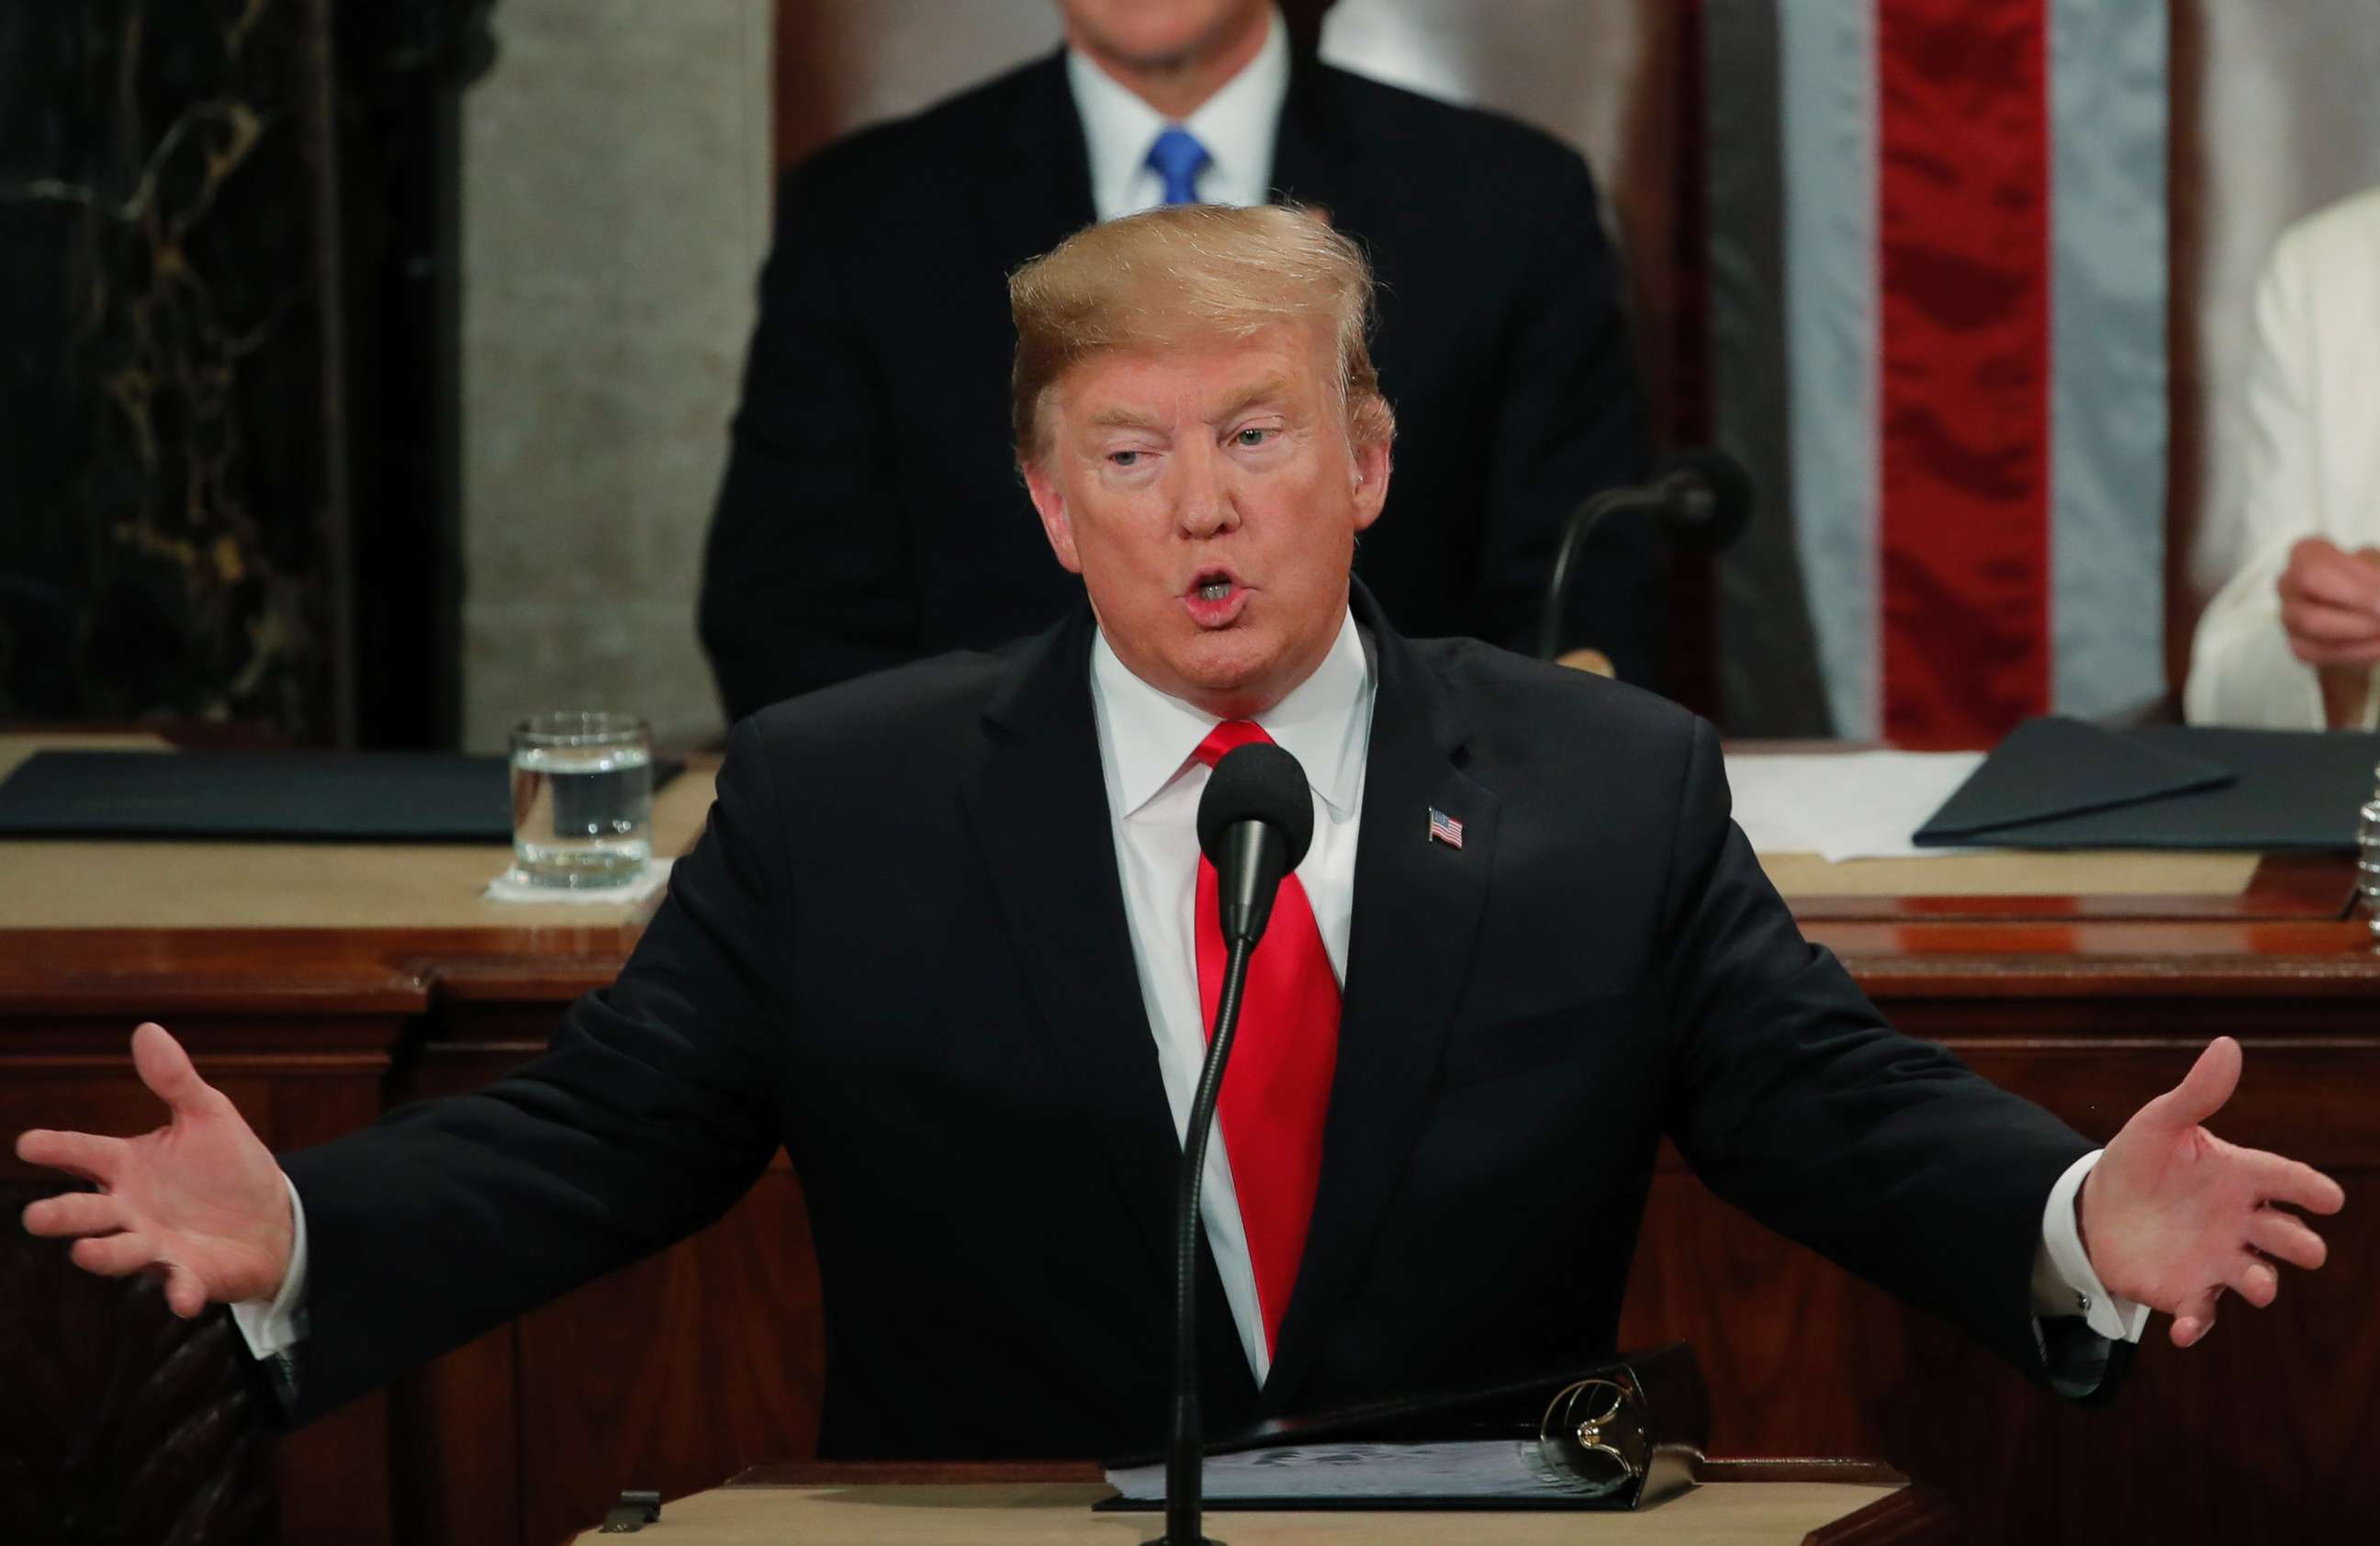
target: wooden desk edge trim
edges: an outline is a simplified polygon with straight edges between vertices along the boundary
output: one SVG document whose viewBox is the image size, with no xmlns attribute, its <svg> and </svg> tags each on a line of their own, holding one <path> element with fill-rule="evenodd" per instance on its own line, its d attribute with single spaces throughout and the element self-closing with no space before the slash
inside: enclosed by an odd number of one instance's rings
<svg viewBox="0 0 2380 1546">
<path fill-rule="evenodd" d="M 407 965 L 430 984 L 432 996 L 443 1000 L 478 1003 L 550 1004 L 571 1001 L 588 992 L 611 985 L 624 965 L 629 949 L 625 947 L 619 954 L 549 957 L 525 955 L 438 958 L 408 961 Z"/>
<path fill-rule="evenodd" d="M 2170 996 L 2177 987 L 2187 987 L 2195 996 L 2230 993 L 2243 996 L 2368 996 L 2380 976 L 2369 953 L 2348 956 L 2250 956 L 2025 954 L 1961 956 L 1946 951 L 1885 955 L 1839 949 L 1840 961 L 1872 996 L 1923 998 L 1985 996 L 1998 999 L 2055 996 L 2118 997 Z"/>
<path fill-rule="evenodd" d="M 425 1012 L 431 999 L 427 984 L 388 981 L 352 989 L 331 985 L 280 985 L 246 981 L 194 984 L 188 977 L 162 974 L 155 977 L 128 976 L 120 979 L 42 984 L 29 989 L 0 982 L 0 1009 L 9 1016 L 120 1017 L 128 1014 L 153 1021 L 172 1016 L 314 1017 L 342 1020 L 358 1016 L 413 1016 Z"/>
<path fill-rule="evenodd" d="M 1074 1483 L 1100 1483 L 1106 1480 L 1103 1466 L 1094 1461 L 880 1461 L 795 1460 L 760 1463 L 735 1474 L 723 1484 L 733 1488 L 759 1487 L 763 1488 L 830 1486 Z"/>
<path fill-rule="evenodd" d="M 1784 899 L 1797 921 L 2044 923 L 2065 921 L 2145 922 L 2192 920 L 2240 923 L 2340 921 L 2350 916 L 2356 899 L 2355 871 L 2351 854 L 2281 852 L 2264 855 L 2245 889 L 2235 895 L 2174 894 L 2056 894 L 2012 895 L 1920 893 L 1850 896 L 1784 893 Z"/>
</svg>

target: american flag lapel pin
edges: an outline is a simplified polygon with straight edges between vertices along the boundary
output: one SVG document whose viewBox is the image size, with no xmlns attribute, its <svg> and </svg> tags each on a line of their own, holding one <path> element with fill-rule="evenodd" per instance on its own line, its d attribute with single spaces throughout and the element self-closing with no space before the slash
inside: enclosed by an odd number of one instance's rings
<svg viewBox="0 0 2380 1546">
<path fill-rule="evenodd" d="M 1440 842 L 1458 851 L 1463 846 L 1463 823 L 1432 806 L 1428 811 L 1427 839 Z"/>
</svg>

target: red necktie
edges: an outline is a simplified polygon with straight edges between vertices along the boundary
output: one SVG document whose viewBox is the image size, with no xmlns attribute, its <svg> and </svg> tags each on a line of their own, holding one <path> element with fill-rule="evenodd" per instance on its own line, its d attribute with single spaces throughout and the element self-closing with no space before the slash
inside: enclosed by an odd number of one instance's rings
<svg viewBox="0 0 2380 1546">
<path fill-rule="evenodd" d="M 1269 1358 L 1276 1348 L 1279 1329 L 1302 1258 L 1320 1171 L 1324 1126 L 1335 1062 L 1342 997 L 1305 890 L 1293 873 L 1281 883 L 1267 930 L 1251 956 L 1231 1059 L 1220 1092 L 1218 1114 L 1253 1267 Z M 1216 871 L 1202 856 L 1196 891 L 1197 968 L 1204 1021 L 1211 1034 L 1227 960 L 1218 916 Z M 1251 720 L 1219 724 L 1194 754 L 1210 768 L 1230 750 L 1270 738 Z"/>
</svg>

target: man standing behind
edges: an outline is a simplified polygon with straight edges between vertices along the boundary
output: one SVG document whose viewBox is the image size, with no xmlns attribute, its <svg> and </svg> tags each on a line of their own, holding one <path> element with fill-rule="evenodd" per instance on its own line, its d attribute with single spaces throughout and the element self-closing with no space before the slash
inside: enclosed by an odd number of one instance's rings
<svg viewBox="0 0 2380 1546">
<path fill-rule="evenodd" d="M 1082 593 L 1049 558 L 1002 430 L 1013 342 L 1004 276 L 1083 225 L 1162 203 L 1296 201 L 1319 208 L 1366 246 L 1384 286 L 1378 370 L 1402 429 L 1393 516 L 1365 540 L 1355 569 L 1402 630 L 1526 646 L 1561 521 L 1582 498 L 1643 470 L 1645 424 L 1594 183 L 1582 158 L 1535 129 L 1361 79 L 1295 50 L 1267 0 L 1062 0 L 1065 49 L 913 116 L 832 144 L 784 179 L 729 468 L 707 550 L 700 629 L 731 719 L 781 698 L 928 654 L 995 645 L 1045 626 Z M 1606 531 L 1573 598 L 1571 642 L 1602 648 L 1629 680 L 1651 680 L 1659 610 L 1647 537 L 1641 529 Z"/>
</svg>

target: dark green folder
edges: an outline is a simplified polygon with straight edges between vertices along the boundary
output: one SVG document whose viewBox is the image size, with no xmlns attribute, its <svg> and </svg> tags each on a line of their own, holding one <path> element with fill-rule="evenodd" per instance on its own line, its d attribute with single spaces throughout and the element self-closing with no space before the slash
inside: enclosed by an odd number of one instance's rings
<svg viewBox="0 0 2380 1546">
<path fill-rule="evenodd" d="M 0 785 L 0 836 L 509 842 L 512 835 L 509 766 L 505 756 L 443 754 L 283 751 L 178 753 L 43 750 L 30 756 Z M 657 791 L 684 764 L 657 759 L 653 783 Z"/>
<path fill-rule="evenodd" d="M 1918 846 L 2067 849 L 2238 850 L 2266 852 L 2346 852 L 2355 848 L 2359 807 L 2373 797 L 2380 732 L 2254 731 L 2173 725 L 2117 731 L 2059 716 L 2025 720 L 1913 836 Z"/>
</svg>

